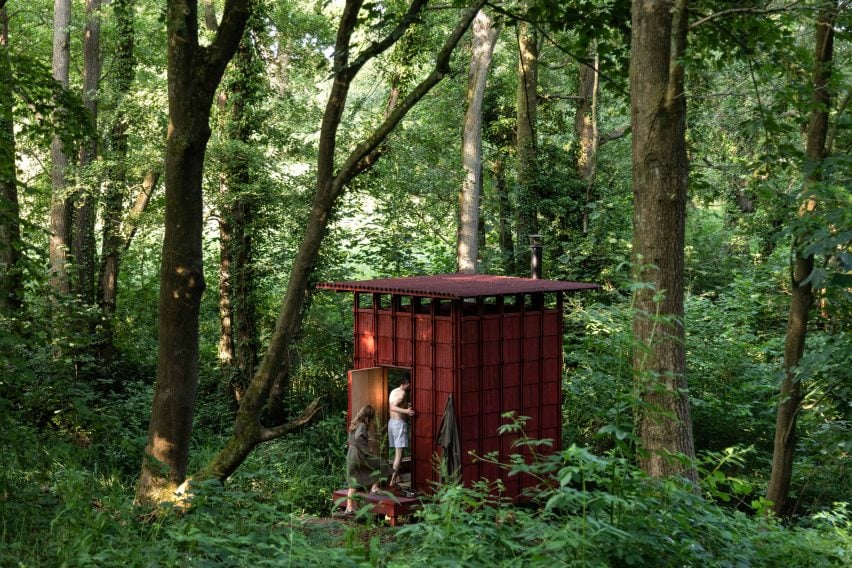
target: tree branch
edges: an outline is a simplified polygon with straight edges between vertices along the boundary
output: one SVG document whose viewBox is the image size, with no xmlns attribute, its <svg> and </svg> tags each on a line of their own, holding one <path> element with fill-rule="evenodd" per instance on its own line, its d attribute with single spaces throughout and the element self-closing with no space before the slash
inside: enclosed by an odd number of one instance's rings
<svg viewBox="0 0 852 568">
<path fill-rule="evenodd" d="M 850 95 L 852 95 L 852 90 L 847 90 L 846 94 L 838 108 L 835 114 L 835 120 L 828 132 L 826 144 L 826 153 L 830 155 L 833 152 L 834 144 L 840 120 L 850 102 Z"/>
<path fill-rule="evenodd" d="M 346 72 L 351 72 L 353 77 L 367 62 L 385 51 L 399 40 L 405 32 L 419 17 L 420 13 L 429 0 L 414 0 L 411 4 L 403 17 L 391 33 L 380 41 L 374 42 L 356 57 L 354 61 L 346 67 Z"/>
<path fill-rule="evenodd" d="M 740 8 L 734 8 L 720 11 L 706 16 L 689 25 L 688 30 L 692 30 L 697 27 L 707 22 L 717 18 L 729 16 L 735 14 L 766 14 L 786 11 L 800 2 L 800 0 L 796 0 L 787 5 L 775 8 L 754 8 L 750 7 Z"/>
<path fill-rule="evenodd" d="M 213 42 L 203 50 L 206 69 L 204 74 L 215 80 L 217 86 L 222 74 L 244 32 L 250 9 L 251 0 L 226 0 L 221 20 Z"/>
<path fill-rule="evenodd" d="M 213 0 L 204 0 L 203 4 L 204 10 L 204 17 L 205 25 L 209 31 L 213 32 L 217 32 L 219 27 L 215 11 L 215 7 L 213 4 Z"/>
<path fill-rule="evenodd" d="M 124 241 L 121 248 L 124 253 L 128 250 L 137 231 L 139 218 L 145 210 L 158 183 L 161 174 L 159 170 L 148 170 L 136 199 L 123 224 Z"/>
<path fill-rule="evenodd" d="M 619 139 L 631 133 L 631 125 L 628 124 L 612 130 L 600 136 L 598 143 L 598 147 L 604 145 L 605 143 Z"/>
<path fill-rule="evenodd" d="M 365 140 L 358 145 L 351 153 L 334 178 L 333 183 L 335 196 L 350 181 L 359 170 L 358 165 L 364 159 L 379 145 L 404 117 L 410 109 L 438 83 L 449 71 L 449 64 L 452 52 L 470 25 L 480 8 L 485 4 L 485 0 L 474 0 L 460 20 L 436 57 L 435 67 L 432 72 L 407 95 L 403 101 L 394 108 L 383 123 Z"/>
<path fill-rule="evenodd" d="M 665 96 L 666 106 L 670 108 L 676 100 L 684 96 L 684 67 L 682 59 L 686 49 L 688 16 L 686 0 L 676 0 L 672 9 L 670 40 L 668 83 Z"/>
<path fill-rule="evenodd" d="M 311 402 L 298 417 L 284 424 L 270 428 L 265 428 L 260 431 L 260 435 L 259 442 L 261 443 L 273 440 L 295 431 L 307 425 L 315 420 L 320 414 L 322 397 L 318 397 Z"/>
<path fill-rule="evenodd" d="M 591 65 L 589 61 L 584 58 L 573 53 L 553 39 L 541 25 L 549 22 L 544 21 L 535 21 L 520 14 L 514 13 L 490 1 L 485 2 L 489 8 L 500 14 L 512 19 L 526 22 L 534 26 L 539 33 L 555 48 L 579 64 L 586 65 L 590 67 L 617 92 L 626 97 L 629 97 L 629 93 L 619 86 L 615 80 Z"/>
</svg>

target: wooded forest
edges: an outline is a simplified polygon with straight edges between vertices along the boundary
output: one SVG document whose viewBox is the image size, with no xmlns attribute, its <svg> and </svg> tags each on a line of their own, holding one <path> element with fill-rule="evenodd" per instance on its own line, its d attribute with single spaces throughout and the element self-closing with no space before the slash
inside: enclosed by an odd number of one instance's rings
<svg viewBox="0 0 852 568">
<path fill-rule="evenodd" d="M 852 11 L 847 0 L 450 0 L 0 0 L 0 566 L 849 566 L 852 562 L 852 141 L 850 97 Z M 566 294 L 562 307 L 561 446 L 523 436 L 526 417 L 506 413 L 499 434 L 521 433 L 511 455 L 480 455 L 507 473 L 539 479 L 521 500 L 503 499 L 500 479 L 448 480 L 429 488 L 421 508 L 397 527 L 366 510 L 342 520 L 332 493 L 347 485 L 348 378 L 353 362 L 353 295 L 317 289 L 317 283 L 456 273 L 530 277 L 531 239 L 543 242 L 543 278 L 600 285 L 594 290 Z"/>
</svg>

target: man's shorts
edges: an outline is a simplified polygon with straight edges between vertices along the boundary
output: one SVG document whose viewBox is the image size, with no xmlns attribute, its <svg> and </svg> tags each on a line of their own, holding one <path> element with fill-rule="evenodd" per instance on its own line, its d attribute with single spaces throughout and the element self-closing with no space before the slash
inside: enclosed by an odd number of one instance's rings
<svg viewBox="0 0 852 568">
<path fill-rule="evenodd" d="M 399 419 L 391 418 L 388 423 L 388 432 L 389 446 L 393 448 L 403 448 L 408 447 L 408 425 L 407 421 Z"/>
</svg>

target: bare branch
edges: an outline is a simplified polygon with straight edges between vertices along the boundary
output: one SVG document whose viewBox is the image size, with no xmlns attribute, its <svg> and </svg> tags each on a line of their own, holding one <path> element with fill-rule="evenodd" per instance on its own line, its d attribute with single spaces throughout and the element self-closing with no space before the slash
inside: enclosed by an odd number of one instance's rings
<svg viewBox="0 0 852 568">
<path fill-rule="evenodd" d="M 311 423 L 317 418 L 322 407 L 320 405 L 323 397 L 318 397 L 311 402 L 298 417 L 284 424 L 270 428 L 261 429 L 259 441 L 261 443 L 273 440 L 295 431 Z"/>
</svg>

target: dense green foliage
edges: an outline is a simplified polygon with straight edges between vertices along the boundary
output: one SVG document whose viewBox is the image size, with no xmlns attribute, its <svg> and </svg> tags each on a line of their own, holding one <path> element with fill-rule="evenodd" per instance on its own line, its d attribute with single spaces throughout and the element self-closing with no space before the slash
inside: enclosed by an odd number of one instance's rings
<svg viewBox="0 0 852 568">
<path fill-rule="evenodd" d="M 644 284 L 630 281 L 631 199 L 629 137 L 615 137 L 600 147 L 594 191 L 588 194 L 575 171 L 577 144 L 573 131 L 577 62 L 595 38 L 603 61 L 598 117 L 601 134 L 617 131 L 631 121 L 625 89 L 629 7 L 620 1 L 530 2 L 532 16 L 543 21 L 539 149 L 539 212 L 546 237 L 545 277 L 601 282 L 602 290 L 566 300 L 563 438 L 568 448 L 534 465 L 505 464 L 549 479 L 524 507 L 499 501 L 495 485 L 442 486 L 412 523 L 395 530 L 367 514 L 352 524 L 331 519 L 333 491 L 344 484 L 346 377 L 352 358 L 351 296 L 312 292 L 291 354 L 294 368 L 287 404 L 293 413 L 318 394 L 325 397 L 324 416 L 316 425 L 258 448 L 224 486 L 212 482 L 196 487 L 190 509 L 152 513 L 133 505 L 156 375 L 158 275 L 163 228 L 162 191 L 155 192 L 122 259 L 117 310 L 108 327 L 102 311 L 73 297 L 52 299 L 48 290 L 46 221 L 50 205 L 49 139 L 56 130 L 72 146 L 89 124 L 76 96 L 49 81 L 49 1 L 9 2 L 23 250 L 23 308 L 0 319 L 0 565 L 277 566 L 609 566 L 847 566 L 852 564 L 850 454 L 852 450 L 852 198 L 849 191 L 849 69 L 839 64 L 830 86 L 839 96 L 832 111 L 831 156 L 823 165 L 816 212 L 797 217 L 802 188 L 802 126 L 807 121 L 812 32 L 808 9 L 759 18 L 742 13 L 695 28 L 688 68 L 690 179 L 686 256 L 687 373 L 701 483 L 698 492 L 676 480 L 650 480 L 635 466 L 632 291 Z M 256 130 L 248 143 L 229 139 L 224 125 L 227 103 L 213 119 L 204 185 L 211 220 L 229 203 L 219 192 L 220 172 L 246 162 L 256 173 L 240 194 L 255 206 L 249 229 L 254 237 L 252 276 L 260 345 L 268 343 L 310 203 L 318 132 L 336 23 L 334 3 L 258 1 L 258 59 L 250 98 Z M 451 75 L 417 106 L 381 148 L 381 160 L 353 182 L 337 208 L 312 279 L 316 281 L 448 272 L 455 268 L 455 202 L 460 181 L 459 138 L 469 49 L 456 52 Z M 147 170 L 159 168 L 167 122 L 163 2 L 137 1 L 136 74 L 132 91 L 118 94 L 110 82 L 116 27 L 104 8 L 104 75 L 98 133 L 105 140 L 120 110 L 129 117 L 126 206 Z M 817 291 L 804 358 L 795 372 L 806 393 L 799 418 L 792 496 L 796 516 L 776 520 L 763 497 L 769 473 L 789 298 L 791 241 L 804 233 L 806 251 L 817 258 L 812 283 Z M 517 209 L 513 139 L 517 60 L 512 3 L 496 16 L 501 29 L 484 110 L 483 269 L 496 275 L 511 272 L 498 242 L 498 191 L 502 183 Z M 205 236 L 205 292 L 201 309 L 201 362 L 190 471 L 196 470 L 221 448 L 233 425 L 236 404 L 217 356 L 220 323 L 216 290 L 219 235 L 212 226 Z M 338 147 L 344 149 L 382 118 L 391 84 L 406 94 L 425 68 L 453 18 L 437 9 L 354 85 Z M 106 148 L 99 162 L 68 175 L 95 192 L 117 160 Z M 837 30 L 836 61 L 849 61 L 848 12 L 843 12 Z M 386 29 L 385 12 L 370 3 L 368 39 Z M 106 326 L 113 330 L 116 356 L 107 361 L 97 354 Z M 73 51 L 79 56 L 80 14 L 74 12 Z M 725 3 L 698 2 L 695 14 L 704 16 Z"/>
</svg>

